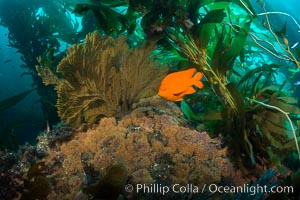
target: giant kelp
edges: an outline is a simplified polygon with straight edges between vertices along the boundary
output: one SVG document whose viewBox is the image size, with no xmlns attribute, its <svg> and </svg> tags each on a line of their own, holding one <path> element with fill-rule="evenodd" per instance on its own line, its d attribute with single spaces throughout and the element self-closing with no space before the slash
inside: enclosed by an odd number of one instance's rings
<svg viewBox="0 0 300 200">
<path fill-rule="evenodd" d="M 13 96 L 0 101 L 0 113 L 1 113 L 10 108 L 14 106 L 24 99 L 27 95 L 28 95 L 33 91 L 36 89 L 29 89 L 25 91 Z"/>
<path fill-rule="evenodd" d="M 36 90 L 34 87 L 33 89 L 29 89 L 13 96 L 0 101 L 0 118 L 6 119 L 7 120 L 1 120 L 0 125 L 0 149 L 10 148 L 11 149 L 17 148 L 17 144 L 15 136 L 13 133 L 15 128 L 20 125 L 25 124 L 27 121 L 23 119 L 15 120 L 13 122 L 7 123 L 8 120 L 4 117 L 5 116 L 5 112 L 12 112 L 8 109 L 10 109 L 19 103 L 31 93 L 35 90 Z"/>
<path fill-rule="evenodd" d="M 58 92 L 58 100 L 57 102 L 58 112 L 62 120 L 77 128 L 87 126 L 89 127 L 96 122 L 103 116 L 114 116 L 130 109 L 133 103 L 137 102 L 141 98 L 156 93 L 156 90 L 165 71 L 155 67 L 156 63 L 153 59 L 150 59 L 149 55 L 155 47 L 155 43 L 146 43 L 142 46 L 132 49 L 129 48 L 126 42 L 126 37 L 120 37 L 116 39 L 109 37 L 102 37 L 96 32 L 87 35 L 84 44 L 73 45 L 68 51 L 67 55 L 59 64 L 57 68 L 57 73 L 61 75 L 61 78 L 57 78 L 55 74 L 50 71 L 46 64 L 36 67 L 45 81 L 53 80 Z"/>
<path fill-rule="evenodd" d="M 59 50 L 61 41 L 72 43 L 76 42 L 77 37 L 69 37 L 76 35 L 76 30 L 79 24 L 73 21 L 61 2 L 48 0 L 43 1 L 33 0 L 13 0 L 9 1 L 0 1 L 0 24 L 8 29 L 9 47 L 15 48 L 18 53 L 20 53 L 20 58 L 24 64 L 20 66 L 27 70 L 26 74 L 31 76 L 37 92 L 40 96 L 44 118 L 43 120 L 48 120 L 51 125 L 59 120 L 57 114 L 56 108 L 53 105 L 56 100 L 56 94 L 52 86 L 45 86 L 35 70 L 35 65 L 38 64 L 36 58 L 41 55 L 50 47 L 55 50 L 56 57 L 60 57 Z"/>
<path fill-rule="evenodd" d="M 211 89 L 212 94 L 217 96 L 222 105 L 221 109 L 218 103 L 210 108 L 215 112 L 208 120 L 218 120 L 223 119 L 222 129 L 229 146 L 233 147 L 237 160 L 243 170 L 241 154 L 245 153 L 251 158 L 247 161 L 254 166 L 258 160 L 262 161 L 262 157 L 268 157 L 270 163 L 278 165 L 278 163 L 288 156 L 290 151 L 296 148 L 299 154 L 297 134 L 294 129 L 294 125 L 290 118 L 299 114 L 299 109 L 295 104 L 296 100 L 287 92 L 282 91 L 286 84 L 286 81 L 275 87 L 276 83 L 274 77 L 278 70 L 283 65 L 273 64 L 266 64 L 240 74 L 236 73 L 241 66 L 236 64 L 236 59 L 238 56 L 242 60 L 242 56 L 245 52 L 244 49 L 246 45 L 254 45 L 249 40 L 249 35 L 252 40 L 255 34 L 252 32 L 251 25 L 257 16 L 256 16 L 251 7 L 244 1 L 245 11 L 239 12 L 239 17 L 234 10 L 244 6 L 239 5 L 229 4 L 229 2 L 218 2 L 218 4 L 206 4 L 200 21 L 195 25 L 191 31 L 181 26 L 174 26 L 166 29 L 167 37 L 162 40 L 161 44 L 179 60 L 189 63 L 194 67 L 196 66 L 199 71 L 203 72 Z M 189 116 L 196 116 L 189 109 Z M 284 52 L 293 58 L 289 51 Z M 208 113 L 201 116 L 208 116 L 210 111 L 204 111 Z M 235 75 L 239 78 L 230 79 Z M 290 59 L 293 62 L 297 64 L 296 60 Z M 203 117 L 202 122 L 208 119 Z M 259 163 L 266 164 L 264 161 Z M 271 44 L 268 40 L 266 43 Z M 197 98 L 196 94 L 193 98 Z"/>
<path fill-rule="evenodd" d="M 172 1 L 168 0 L 153 1 L 135 0 L 128 1 L 124 0 L 120 1 L 93 0 L 74 5 L 74 13 L 86 16 L 91 11 L 98 25 L 97 27 L 99 31 L 106 33 L 104 34 L 113 35 L 126 32 L 133 35 L 137 28 L 141 26 L 148 39 L 158 35 L 162 36 L 167 28 L 179 25 L 188 29 L 194 30 L 199 22 L 205 15 L 199 12 L 200 9 L 208 6 L 213 6 L 214 9 L 227 7 L 231 2 L 239 6 L 239 8 L 243 8 L 247 6 L 251 12 L 254 12 L 253 8 L 248 0 L 242 2 L 237 0 L 228 1 L 210 0 L 201 1 L 195 0 L 176 0 Z"/>
<path fill-rule="evenodd" d="M 237 90 L 236 86 L 228 81 L 227 76 L 229 71 L 232 70 L 234 60 L 242 49 L 242 46 L 247 36 L 246 32 L 249 30 L 251 20 L 245 14 L 245 20 L 241 21 L 240 24 L 245 30 L 238 33 L 233 32 L 230 27 L 223 25 L 224 18 L 231 13 L 225 9 L 229 4 L 224 3 L 217 9 L 211 8 L 199 24 L 195 25 L 197 27 L 195 33 L 190 33 L 180 28 L 170 28 L 168 32 L 168 43 L 173 46 L 183 59 L 186 59 L 197 66 L 198 70 L 203 72 L 214 92 L 219 96 L 224 108 L 222 112 L 223 119 L 226 123 L 225 124 L 224 131 L 239 141 L 238 145 L 246 146 L 250 144 L 245 140 L 245 132 L 244 128 L 246 123 L 245 112 L 242 97 Z M 240 153 L 238 147 L 236 153 Z M 232 132 L 232 130 L 237 130 L 237 132 Z"/>
</svg>

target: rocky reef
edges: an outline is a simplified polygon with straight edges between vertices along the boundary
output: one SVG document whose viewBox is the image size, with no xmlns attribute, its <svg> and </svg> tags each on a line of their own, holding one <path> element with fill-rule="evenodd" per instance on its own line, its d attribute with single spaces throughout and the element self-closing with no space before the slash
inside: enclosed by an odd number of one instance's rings
<svg viewBox="0 0 300 200">
<path fill-rule="evenodd" d="M 52 172 L 48 175 L 51 180 L 52 190 L 48 197 L 51 199 L 72 199 L 80 192 L 83 186 L 93 182 L 89 179 L 94 179 L 95 182 L 105 176 L 108 170 L 112 166 L 121 164 L 126 167 L 129 182 L 133 185 L 140 183 L 149 185 L 155 183 L 170 186 L 174 184 L 178 184 L 183 185 L 192 184 L 200 186 L 204 183 L 208 184 L 212 183 L 238 185 L 248 182 L 242 178 L 241 172 L 237 170 L 230 158 L 230 153 L 227 148 L 222 148 L 221 142 L 220 138 L 211 139 L 206 132 L 198 132 L 185 120 L 179 108 L 174 103 L 165 101 L 157 97 L 151 97 L 140 101 L 139 103 L 135 104 L 132 112 L 125 114 L 122 118 L 118 119 L 113 117 L 107 118 L 102 118 L 98 126 L 85 132 L 77 132 L 70 141 L 63 143 L 58 143 L 55 148 L 48 150 L 49 155 L 43 160 L 47 166 L 53 166 Z M 134 198 L 137 194 L 127 194 L 127 198 L 131 197 Z M 58 167 L 53 164 L 58 161 L 60 163 Z"/>
<path fill-rule="evenodd" d="M 180 109 L 175 103 L 166 101 L 158 97 L 153 97 L 145 98 L 134 104 L 132 110 L 117 117 L 103 117 L 98 124 L 86 131 L 76 131 L 64 124 L 59 124 L 49 131 L 41 133 L 35 146 L 25 145 L 16 153 L 0 151 L 1 174 L 0 179 L 0 199 L 25 199 L 78 200 L 98 199 L 113 200 L 183 199 L 193 200 L 206 199 L 242 199 L 255 197 L 249 193 L 225 194 L 209 191 L 207 187 L 202 192 L 203 185 L 215 184 L 220 186 L 265 185 L 269 188 L 273 186 L 289 185 L 298 188 L 299 171 L 287 177 L 273 169 L 266 170 L 264 174 L 251 175 L 245 176 L 234 163 L 232 150 L 223 144 L 221 137 L 211 138 L 207 132 L 198 132 L 193 125 L 185 119 Z M 172 191 L 163 194 L 163 187 L 173 188 L 175 184 L 178 191 L 180 187 L 186 191 L 176 193 Z M 293 199 L 295 194 L 278 194 L 282 196 L 274 196 L 269 199 Z M 262 196 L 267 197 L 268 193 L 257 193 L 255 198 L 260 200 Z M 142 184 L 145 190 L 136 190 Z"/>
</svg>

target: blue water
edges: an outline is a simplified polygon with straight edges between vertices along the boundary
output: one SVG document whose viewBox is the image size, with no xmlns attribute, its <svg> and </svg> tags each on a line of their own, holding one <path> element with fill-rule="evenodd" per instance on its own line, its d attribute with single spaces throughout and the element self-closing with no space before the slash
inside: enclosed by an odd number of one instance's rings
<svg viewBox="0 0 300 200">
<path fill-rule="evenodd" d="M 299 1 L 295 0 L 287 0 L 283 1 L 277 0 L 273 1 L 269 0 L 264 2 L 266 2 L 266 9 L 269 11 L 273 11 L 286 13 L 290 15 L 299 23 L 300 23 L 300 18 L 299 14 L 300 12 Z M 271 24 L 276 26 L 276 24 L 281 25 L 285 22 L 287 22 L 287 35 L 286 35 L 289 39 L 291 44 L 293 44 L 297 42 L 300 42 L 300 27 L 296 25 L 294 21 L 289 17 L 284 15 L 273 15 L 272 17 L 274 22 L 276 23 Z M 278 27 L 274 27 L 276 28 L 280 28 L 280 26 Z M 256 9 L 261 11 L 261 9 Z M 254 2 L 253 5 L 255 5 Z M 255 1 L 250 1 L 253 2 Z"/>
<path fill-rule="evenodd" d="M 0 137 L 2 141 L 6 141 L 7 138 L 10 144 L 10 142 L 18 144 L 26 142 L 35 142 L 36 133 L 43 127 L 42 122 L 43 117 L 38 94 L 34 91 L 26 97 L 19 103 L 13 107 L 0 114 Z M 24 64 L 20 58 L 21 54 L 17 53 L 15 48 L 9 46 L 7 35 L 8 35 L 8 31 L 5 27 L 0 27 L 0 71 L 0 101 L 32 88 L 33 83 L 32 78 L 29 74 L 22 75 L 23 73 L 27 73 L 28 69 L 20 67 Z"/>
</svg>

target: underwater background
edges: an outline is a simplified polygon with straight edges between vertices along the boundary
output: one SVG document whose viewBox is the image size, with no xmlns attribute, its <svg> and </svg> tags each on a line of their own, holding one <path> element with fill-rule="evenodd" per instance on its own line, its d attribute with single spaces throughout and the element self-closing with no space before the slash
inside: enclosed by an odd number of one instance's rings
<svg viewBox="0 0 300 200">
<path fill-rule="evenodd" d="M 29 0 L 0 0 L 0 199 L 300 199 L 300 152 L 299 148 L 300 120 L 300 22 L 298 0 L 278 1 L 260 0 Z M 249 188 L 259 185 L 266 186 L 265 192 L 233 191 L 234 187 L 243 185 Z M 231 186 L 231 192 L 211 192 L 207 187 L 200 192 L 204 185 Z M 170 188 L 177 184 L 187 191 L 162 193 L 163 186 Z M 144 190 L 137 189 L 140 184 L 149 186 Z M 283 189 L 276 192 L 270 192 L 272 187 Z M 194 73 L 188 74 L 190 68 Z"/>
</svg>

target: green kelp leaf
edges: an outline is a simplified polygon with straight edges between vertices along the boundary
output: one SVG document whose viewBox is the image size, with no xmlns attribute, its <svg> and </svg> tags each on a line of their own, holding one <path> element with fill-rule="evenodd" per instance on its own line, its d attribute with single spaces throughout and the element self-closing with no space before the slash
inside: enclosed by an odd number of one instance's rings
<svg viewBox="0 0 300 200">
<path fill-rule="evenodd" d="M 141 26 L 146 33 L 148 33 L 150 28 L 154 24 L 158 21 L 159 17 L 159 13 L 158 13 L 154 11 L 151 11 L 149 12 L 145 15 L 144 16 L 141 21 Z"/>
<path fill-rule="evenodd" d="M 177 66 L 177 71 L 181 71 L 191 68 L 198 68 L 198 65 L 188 60 L 183 60 L 179 61 L 179 62 Z"/>
<path fill-rule="evenodd" d="M 263 102 L 268 103 L 269 99 L 276 93 L 277 93 L 276 96 L 286 96 L 286 94 L 279 91 L 280 87 L 280 85 L 274 85 L 276 84 L 268 86 L 267 87 L 263 87 L 258 91 L 256 95 L 256 99 Z"/>
<path fill-rule="evenodd" d="M 89 4 L 76 4 L 74 9 L 73 12 L 74 13 L 81 15 L 85 15 L 87 11 L 88 11 L 92 8 L 91 7 Z"/>
<path fill-rule="evenodd" d="M 211 67 L 215 70 L 213 71 L 218 71 L 219 66 L 222 64 L 222 55 L 221 51 L 222 53 L 223 49 L 225 49 L 223 41 L 225 36 L 225 30 L 223 27 L 222 32 L 222 33 L 217 42 L 212 56 L 211 58 L 212 62 L 212 66 Z M 224 75 L 223 73 L 220 74 Z"/>
<path fill-rule="evenodd" d="M 285 102 L 288 104 L 297 104 L 298 101 L 297 98 L 293 97 L 285 96 L 287 97 L 277 97 L 277 99 Z"/>
<path fill-rule="evenodd" d="M 223 120 L 221 111 L 214 110 L 210 110 L 208 111 L 205 113 L 204 113 L 203 117 L 203 121 L 214 121 Z"/>
<path fill-rule="evenodd" d="M 233 83 L 229 83 L 226 87 L 230 93 L 230 94 L 234 100 L 237 107 L 240 119 L 241 120 L 243 119 L 244 120 L 245 115 L 244 98 L 237 88 Z"/>
<path fill-rule="evenodd" d="M 250 93 L 247 94 L 254 97 L 257 92 L 257 90 L 258 90 L 262 87 L 260 81 L 262 77 L 265 73 L 266 72 L 260 72 L 260 74 L 258 74 L 254 81 L 252 82 L 254 83 L 248 82 L 247 83 L 248 88 L 247 86 L 246 89 L 247 91 L 244 92 L 249 92 L 248 87 L 251 87 Z M 266 79 L 266 83 L 267 81 L 269 79 Z M 273 72 L 268 72 L 271 73 Z"/>
<path fill-rule="evenodd" d="M 295 145 L 294 141 L 290 133 L 291 131 L 286 118 L 282 113 L 274 112 L 270 111 L 266 111 L 264 115 L 255 115 L 254 114 L 253 119 L 257 120 L 259 129 L 262 134 L 266 139 L 270 145 L 277 148 L 277 149 L 290 148 L 295 146 Z M 274 116 L 274 118 L 271 117 L 269 118 L 270 115 Z M 282 119 L 278 119 L 278 115 L 280 118 Z M 281 122 L 277 123 L 277 120 Z M 267 115 L 265 114 L 268 113 Z"/>
<path fill-rule="evenodd" d="M 143 13 L 147 13 L 152 9 L 153 5 L 153 1 L 152 0 L 147 1 L 143 0 L 130 0 L 129 3 L 130 7 L 134 8 L 137 11 Z"/>
<path fill-rule="evenodd" d="M 245 42 L 248 35 L 248 33 L 250 29 L 251 21 L 249 17 L 248 20 L 248 21 L 243 24 L 242 28 L 238 28 L 239 32 L 233 32 L 235 36 L 230 44 L 229 43 L 230 47 L 228 51 L 225 51 L 225 58 L 227 58 L 227 63 L 228 67 L 226 68 L 232 68 L 234 62 L 236 57 L 240 54 L 244 47 Z"/>
<path fill-rule="evenodd" d="M 252 6 L 249 0 L 215 0 L 216 3 L 224 2 L 233 3 L 237 4 L 237 5 L 246 10 L 250 9 L 249 10 L 254 14 L 255 14 L 255 11 Z"/>
<path fill-rule="evenodd" d="M 222 120 L 222 118 L 221 111 L 214 110 L 210 110 L 204 113 L 194 113 L 188 104 L 184 99 L 183 101 L 181 101 L 180 107 L 184 115 L 190 121 L 217 121 Z"/>
<path fill-rule="evenodd" d="M 80 3 L 75 5 L 75 10 L 74 8 L 73 12 L 79 14 L 83 14 L 94 6 L 98 6 L 101 5 L 107 7 L 113 8 L 122 6 L 126 6 L 128 5 L 128 1 L 126 0 L 102 0 L 98 1 L 92 1 L 90 2 L 88 1 L 84 3 Z"/>
<path fill-rule="evenodd" d="M 114 33 L 119 32 L 119 31 L 121 24 L 120 20 L 122 17 L 123 16 L 119 13 L 110 8 L 105 6 L 100 6 L 102 7 L 93 7 L 93 9 L 92 10 L 98 22 L 98 25 L 105 33 L 110 35 L 110 34 Z"/>
<path fill-rule="evenodd" d="M 151 36 L 152 35 L 161 34 L 166 28 L 175 24 L 176 24 L 176 21 L 182 20 L 186 17 L 185 14 L 184 6 L 180 4 L 183 2 L 179 0 L 161 0 L 159 1 L 148 1 L 152 3 L 151 4 L 149 9 L 148 12 L 143 11 L 143 13 L 147 13 L 143 16 L 141 23 L 141 25 L 145 33 Z M 142 5 L 138 5 L 139 8 Z"/>
<path fill-rule="evenodd" d="M 108 6 L 104 5 L 100 2 L 97 4 L 92 4 L 94 3 L 88 4 L 76 4 L 75 8 L 72 12 L 81 15 L 85 15 L 90 10 L 93 12 L 94 16 L 97 21 L 97 26 L 107 34 L 111 35 L 110 34 L 119 32 L 120 26 L 121 28 L 121 23 L 122 15 L 114 10 Z"/>
<path fill-rule="evenodd" d="M 212 61 L 212 68 L 216 71 L 218 72 L 219 76 L 226 76 L 228 70 L 228 66 L 227 63 L 228 59 L 224 56 L 226 56 L 225 52 L 227 51 L 232 40 L 229 36 L 228 38 L 229 34 L 225 31 L 227 30 L 223 27 L 222 29 L 222 33 L 221 33 L 217 42 L 214 48 L 214 51 L 211 59 Z M 217 31 L 216 34 L 217 35 L 218 35 Z"/>
<path fill-rule="evenodd" d="M 202 117 L 203 117 L 200 113 L 199 115 L 194 113 L 190 107 L 187 103 L 187 102 L 183 100 L 182 102 L 181 100 L 180 107 L 184 115 L 189 121 L 202 121 Z"/>
<path fill-rule="evenodd" d="M 287 138 L 288 136 L 288 132 L 289 130 L 283 125 L 285 124 L 274 124 L 276 123 L 272 120 L 274 119 L 265 119 L 263 120 L 264 126 L 266 126 L 269 130 L 269 131 L 276 134 L 277 138 Z M 284 120 L 283 118 L 282 116 L 282 120 Z"/>
<path fill-rule="evenodd" d="M 194 24 L 197 24 L 198 23 L 199 15 L 199 9 L 203 6 L 214 2 L 214 0 L 201 0 L 203 1 L 195 0 L 190 0 L 187 7 L 187 13 L 189 13 L 189 16 L 191 20 Z"/>
<path fill-rule="evenodd" d="M 271 65 L 267 65 L 260 67 L 255 68 L 247 72 L 241 79 L 237 85 L 240 86 L 243 84 L 258 73 L 265 72 L 275 72 L 274 67 L 275 69 L 280 67 L 282 65 L 274 64 L 269 64 Z"/>
<path fill-rule="evenodd" d="M 219 38 L 214 49 L 214 52 L 212 58 L 212 68 L 218 71 L 219 74 L 221 74 L 225 75 L 233 66 L 233 64 L 236 58 L 244 48 L 244 44 L 246 40 L 248 31 L 249 31 L 251 20 L 248 20 L 248 21 L 244 23 L 243 27 L 238 30 L 238 32 L 234 31 L 231 29 L 226 29 L 223 25 L 222 29 L 222 33 L 220 34 L 216 33 L 214 34 L 219 35 Z"/>
<path fill-rule="evenodd" d="M 218 9 L 210 11 L 205 15 L 205 17 L 200 21 L 200 25 L 206 24 L 209 23 L 221 23 L 226 15 L 226 12 L 225 14 L 224 9 Z"/>
<path fill-rule="evenodd" d="M 285 22 L 283 26 L 280 30 L 276 31 L 274 31 L 276 35 L 280 38 L 283 38 L 286 34 L 286 30 L 287 22 Z"/>
<path fill-rule="evenodd" d="M 227 9 L 230 5 L 230 3 L 225 1 L 216 2 L 216 1 L 213 3 L 206 6 L 210 9 L 209 10 Z"/>
<path fill-rule="evenodd" d="M 16 95 L 0 101 L 0 113 L 1 113 L 10 108 L 14 106 L 22 100 L 29 94 L 36 89 L 34 88 L 35 89 L 30 89 Z"/>
<path fill-rule="evenodd" d="M 272 85 L 262 88 L 259 92 L 259 95 L 261 95 L 265 97 L 269 97 L 268 98 L 272 96 L 270 95 L 274 95 L 273 94 L 278 92 L 280 88 L 280 85 L 274 85 L 276 84 Z"/>
<path fill-rule="evenodd" d="M 234 134 L 233 137 L 236 137 L 235 140 L 244 144 L 245 140 L 245 128 L 246 120 L 245 116 L 244 99 L 236 87 L 233 83 L 230 83 L 226 85 L 226 93 L 224 89 L 220 94 L 224 100 L 229 104 L 221 111 L 222 117 L 225 121 L 225 127 L 224 129 L 225 133 L 230 134 L 230 135 Z M 232 130 L 235 130 L 233 134 Z M 227 102 L 231 102 L 230 104 Z M 251 157 L 250 153 L 249 156 Z M 247 149 L 247 147 L 244 148 Z"/>
<path fill-rule="evenodd" d="M 250 29 L 250 27 L 252 20 L 248 17 L 249 18 L 245 20 L 247 21 L 243 24 L 242 28 L 237 28 L 238 32 L 233 32 L 235 36 L 233 39 L 232 44 L 231 42 L 231 47 L 227 53 L 229 55 L 230 55 L 235 58 L 237 56 L 238 56 L 243 49 L 244 48 L 244 44 L 248 35 L 248 33 Z"/>
<path fill-rule="evenodd" d="M 246 50 L 242 49 L 239 54 L 240 62 L 243 63 L 245 62 L 245 51 Z"/>
<path fill-rule="evenodd" d="M 206 68 L 206 63 L 205 54 L 206 54 L 195 42 L 194 38 L 191 38 L 189 34 L 179 27 L 170 27 L 166 29 L 166 33 L 167 37 L 164 38 L 161 43 L 162 44 L 163 44 L 165 48 L 166 46 L 170 52 L 170 50 L 177 55 L 178 55 L 180 60 L 188 60 L 188 59 L 192 62 L 194 62 L 197 67 L 201 72 L 200 67 Z"/>
<path fill-rule="evenodd" d="M 270 98 L 269 103 L 269 104 L 277 107 L 281 109 L 286 112 L 294 114 L 300 114 L 300 108 L 295 105 L 289 104 L 288 103 L 283 101 L 279 99 L 278 100 L 276 95 L 274 95 Z"/>
<path fill-rule="evenodd" d="M 245 150 L 249 157 L 251 161 L 251 164 L 254 164 L 255 162 L 253 150 L 253 146 L 250 141 L 247 133 L 246 126 L 246 115 L 244 103 L 244 98 L 237 88 L 233 83 L 228 83 L 226 87 L 229 93 L 227 94 L 222 93 L 223 97 L 227 99 L 231 98 L 233 102 L 235 107 L 229 106 L 231 107 L 227 106 L 224 110 L 223 108 L 222 116 L 225 120 L 225 125 L 224 132 L 229 135 L 234 141 L 235 144 L 236 142 L 236 147 L 239 152 L 241 148 L 242 149 Z"/>
<path fill-rule="evenodd" d="M 210 40 L 213 35 L 212 35 L 214 31 L 215 24 L 211 23 L 206 23 L 208 24 L 199 25 L 198 28 L 197 32 L 199 33 L 199 38 L 200 42 L 199 43 L 199 47 L 203 49 L 206 49 Z"/>
<path fill-rule="evenodd" d="M 300 68 L 293 69 L 289 68 L 288 67 L 288 71 L 293 72 L 291 73 L 296 73 L 300 72 Z M 300 49 L 298 49 L 299 53 L 299 55 L 298 55 L 300 59 Z M 297 56 L 297 55 L 296 54 L 296 56 Z"/>
<path fill-rule="evenodd" d="M 295 143 L 294 139 L 291 139 L 287 141 L 284 143 L 284 148 L 294 148 L 295 147 Z M 298 140 L 299 142 L 299 138 L 298 136 Z"/>
<path fill-rule="evenodd" d="M 290 97 L 284 92 L 281 92 L 279 91 L 280 85 L 270 85 L 270 86 L 263 88 L 256 94 L 258 100 L 268 104 L 279 108 L 284 111 L 288 113 L 295 114 L 300 114 L 300 108 L 296 106 L 295 101 L 296 103 L 296 98 Z"/>
<path fill-rule="evenodd" d="M 224 11 L 224 9 L 219 9 L 217 10 L 213 10 L 207 13 L 205 17 L 201 20 L 199 26 L 198 24 L 197 32 L 199 33 L 200 41 L 201 41 L 199 45 L 200 45 L 200 48 L 207 48 L 207 46 L 210 40 L 214 35 L 215 30 L 214 29 L 216 24 L 221 23 L 226 15 Z"/>
<path fill-rule="evenodd" d="M 298 48 L 294 51 L 296 51 L 295 55 L 299 60 L 300 58 L 300 48 Z"/>
<path fill-rule="evenodd" d="M 128 34 L 132 34 L 134 32 L 136 25 L 136 21 L 139 16 L 139 13 L 134 9 L 130 6 L 131 7 L 128 7 L 125 17 L 122 17 L 121 20 L 123 27 L 125 27 L 128 32 Z"/>
<path fill-rule="evenodd" d="M 102 0 L 100 1 L 101 3 L 102 4 L 109 7 L 115 7 L 124 6 L 128 5 L 128 0 Z"/>
<path fill-rule="evenodd" d="M 280 127 L 283 128 L 285 127 L 286 117 L 281 113 L 269 111 L 266 111 L 262 113 L 262 117 L 266 120 L 267 120 Z"/>
<path fill-rule="evenodd" d="M 274 146 L 275 147 L 280 149 L 284 148 L 283 144 L 275 139 L 272 135 L 270 131 L 267 126 L 263 123 L 262 122 L 259 126 L 260 129 L 264 136 L 269 141 L 270 145 Z"/>
<path fill-rule="evenodd" d="M 269 139 L 270 138 L 273 137 L 271 145 L 280 149 L 285 148 L 294 148 L 295 146 L 295 142 L 290 133 L 291 132 L 289 129 L 280 127 L 276 124 L 275 124 L 268 120 L 264 120 L 263 125 L 264 126 L 268 129 L 270 135 L 267 135 Z"/>
<path fill-rule="evenodd" d="M 254 164 L 255 162 L 253 151 L 253 146 L 249 140 L 248 135 L 246 129 L 246 113 L 244 101 L 244 98 L 237 88 L 233 83 L 228 83 L 230 84 L 225 85 L 229 92 L 228 96 L 232 97 L 233 102 L 235 105 L 235 110 L 231 107 L 229 111 L 230 115 L 227 115 L 228 119 L 226 127 L 228 128 L 224 129 L 230 134 L 231 134 L 235 141 L 236 142 L 238 142 L 241 148 L 245 149 L 248 155 L 251 160 L 251 163 Z M 232 130 L 236 130 L 233 132 L 232 134 Z M 229 97 L 224 97 L 224 98 L 228 98 Z"/>
</svg>

